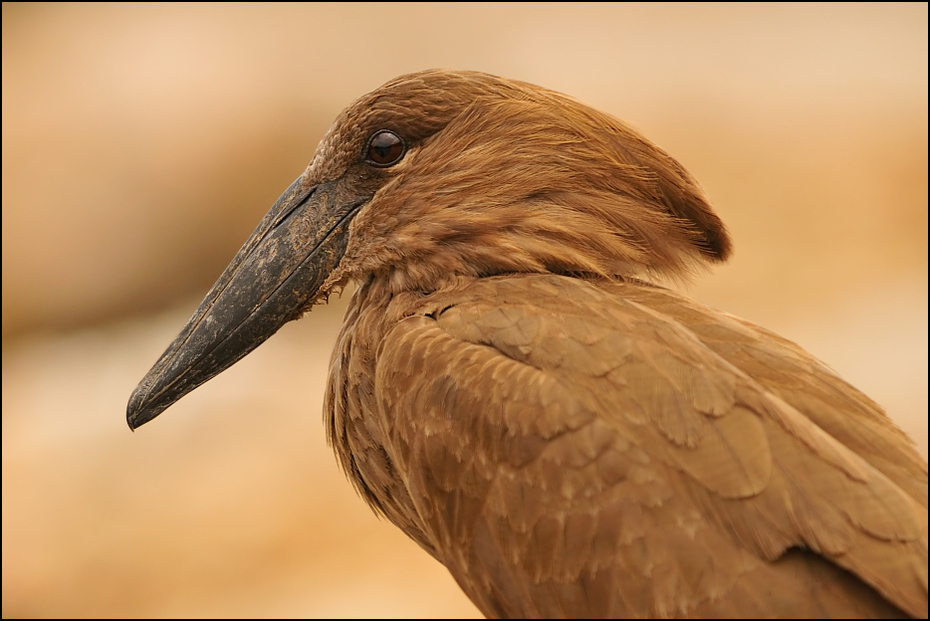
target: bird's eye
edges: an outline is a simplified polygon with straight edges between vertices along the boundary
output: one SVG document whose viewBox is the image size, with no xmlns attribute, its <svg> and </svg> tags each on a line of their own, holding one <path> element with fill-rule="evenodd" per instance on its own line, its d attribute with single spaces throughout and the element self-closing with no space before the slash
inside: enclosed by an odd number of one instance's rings
<svg viewBox="0 0 930 621">
<path fill-rule="evenodd" d="M 406 153 L 406 145 L 402 139 L 392 131 L 386 130 L 380 130 L 375 133 L 369 141 L 366 153 L 366 158 L 368 162 L 380 167 L 385 167 L 393 165 L 400 161 Z"/>
</svg>

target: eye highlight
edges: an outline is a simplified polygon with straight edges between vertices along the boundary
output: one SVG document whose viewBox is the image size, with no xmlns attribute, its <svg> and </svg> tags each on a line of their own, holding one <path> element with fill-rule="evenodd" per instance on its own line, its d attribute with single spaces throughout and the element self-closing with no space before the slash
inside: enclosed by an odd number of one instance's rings
<svg viewBox="0 0 930 621">
<path fill-rule="evenodd" d="M 402 159 L 406 152 L 406 144 L 397 134 L 389 130 L 378 130 L 370 139 L 366 151 L 366 160 L 370 163 L 376 166 L 383 167 L 394 165 Z"/>
</svg>

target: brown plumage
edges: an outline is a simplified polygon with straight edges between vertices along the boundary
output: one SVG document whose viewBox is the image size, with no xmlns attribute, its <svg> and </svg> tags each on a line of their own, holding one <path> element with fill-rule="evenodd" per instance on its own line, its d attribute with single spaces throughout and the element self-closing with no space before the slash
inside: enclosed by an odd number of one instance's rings
<svg viewBox="0 0 930 621">
<path fill-rule="evenodd" d="M 399 77 L 355 102 L 336 119 L 307 169 L 270 211 L 185 328 L 132 395 L 127 420 L 136 428 L 255 347 L 278 328 L 350 281 L 358 284 L 333 354 L 324 414 L 330 440 L 344 469 L 365 500 L 445 565 L 483 614 L 502 617 L 927 616 L 927 464 L 877 405 L 792 342 L 654 283 L 684 277 L 701 264 L 728 258 L 729 236 L 693 178 L 671 157 L 617 120 L 558 93 L 480 73 L 431 71 Z"/>
</svg>

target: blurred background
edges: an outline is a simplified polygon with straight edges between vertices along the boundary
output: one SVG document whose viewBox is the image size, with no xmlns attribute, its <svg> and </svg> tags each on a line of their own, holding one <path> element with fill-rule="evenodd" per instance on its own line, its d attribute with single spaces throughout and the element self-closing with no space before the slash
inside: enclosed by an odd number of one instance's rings
<svg viewBox="0 0 930 621">
<path fill-rule="evenodd" d="M 330 122 L 350 101 L 401 73 L 436 67 L 481 70 L 559 90 L 624 119 L 679 159 L 700 180 L 736 241 L 732 262 L 697 280 L 688 294 L 794 339 L 884 406 L 927 454 L 927 4 L 724 5 L 480 4 L 147 5 L 2 3 L 2 457 L 3 617 L 270 616 L 477 616 L 445 570 L 390 525 L 375 518 L 345 480 L 324 440 L 320 409 L 329 356 L 346 302 L 339 299 L 286 328 L 242 362 L 185 398 L 155 422 L 131 434 L 123 417 L 130 393 L 279 194 L 301 173 Z"/>
</svg>

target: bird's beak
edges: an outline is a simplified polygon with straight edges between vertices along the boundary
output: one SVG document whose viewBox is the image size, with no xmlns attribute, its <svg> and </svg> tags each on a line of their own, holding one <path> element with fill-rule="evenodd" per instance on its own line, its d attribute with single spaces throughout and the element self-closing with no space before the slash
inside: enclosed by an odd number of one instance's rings
<svg viewBox="0 0 930 621">
<path fill-rule="evenodd" d="M 232 365 L 254 349 L 286 323 L 299 317 L 315 300 L 326 278 L 338 264 L 345 251 L 351 218 L 371 197 L 346 200 L 339 196 L 335 181 L 304 188 L 298 179 L 281 196 L 240 250 L 183 329 L 133 392 L 127 407 L 127 421 L 132 430 L 154 418 L 183 396 Z"/>
</svg>

